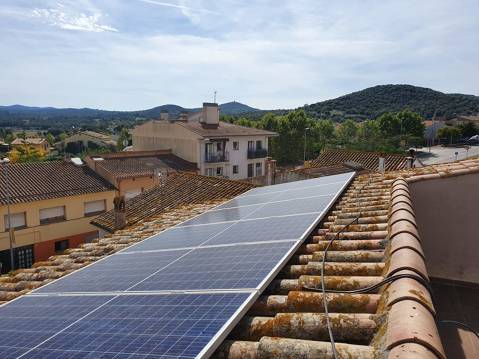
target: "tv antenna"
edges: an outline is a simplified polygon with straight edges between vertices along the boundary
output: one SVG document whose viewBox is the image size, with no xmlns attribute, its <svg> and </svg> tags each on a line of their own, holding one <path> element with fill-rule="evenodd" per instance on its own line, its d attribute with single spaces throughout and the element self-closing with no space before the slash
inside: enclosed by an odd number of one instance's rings
<svg viewBox="0 0 479 359">
<path fill-rule="evenodd" d="M 214 92 L 214 101 L 212 102 L 216 103 L 217 93 L 216 89 Z"/>
</svg>

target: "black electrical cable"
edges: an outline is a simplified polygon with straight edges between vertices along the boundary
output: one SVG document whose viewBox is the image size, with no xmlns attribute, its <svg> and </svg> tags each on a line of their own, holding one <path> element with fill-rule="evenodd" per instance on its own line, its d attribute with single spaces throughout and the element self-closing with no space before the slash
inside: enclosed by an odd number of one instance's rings
<svg viewBox="0 0 479 359">
<path fill-rule="evenodd" d="M 321 291 L 323 294 L 323 303 L 330 340 L 332 347 L 334 359 L 339 359 L 338 354 L 336 350 L 334 338 L 329 318 L 329 312 L 327 306 L 327 302 L 326 293 L 345 294 L 357 294 L 368 293 L 381 287 L 398 279 L 407 278 L 414 279 L 424 286 L 429 292 L 434 306 L 434 297 L 432 289 L 429 282 L 419 275 L 409 274 L 405 274 L 393 275 L 369 287 L 352 290 L 334 290 L 325 288 L 324 275 L 325 264 L 328 250 L 333 242 L 339 238 L 340 234 L 346 230 L 351 225 L 359 221 L 361 215 L 360 211 L 357 216 L 349 223 L 343 226 L 343 228 L 330 240 L 325 248 L 321 265 L 321 289 L 316 288 L 303 285 L 303 288 L 314 291 Z M 475 331 L 472 327 L 465 323 L 452 320 L 436 320 L 437 325 L 452 325 L 464 328 L 474 334 L 479 340 L 479 333 Z M 361 187 L 357 193 L 357 201 L 359 204 L 359 195 L 364 188 L 370 183 L 371 178 L 370 176 L 367 183 Z"/>
<path fill-rule="evenodd" d="M 340 290 L 326 289 L 325 291 L 326 293 L 343 294 L 362 294 L 371 292 L 381 287 L 386 284 L 398 279 L 407 278 L 416 280 L 426 287 L 431 294 L 432 290 L 430 285 L 425 279 L 417 275 L 411 274 L 399 274 L 388 277 L 381 281 L 371 286 L 363 288 L 352 290 Z M 314 291 L 323 291 L 315 287 L 303 286 L 303 288 Z"/>
<path fill-rule="evenodd" d="M 336 349 L 334 337 L 330 321 L 328 307 L 325 285 L 324 279 L 325 267 L 327 253 L 332 243 L 337 239 L 339 239 L 340 234 L 344 232 L 351 225 L 359 221 L 359 218 L 362 216 L 360 211 L 357 216 L 349 223 L 343 226 L 340 231 L 338 231 L 334 237 L 330 240 L 325 248 L 322 260 L 321 267 L 321 288 L 323 295 L 323 302 L 324 310 L 326 318 L 326 322 L 334 359 L 340 359 Z M 371 176 L 369 176 L 368 182 L 361 187 L 358 191 L 356 195 L 356 201 L 359 205 L 359 195 L 364 188 L 369 184 L 371 180 Z"/>
</svg>

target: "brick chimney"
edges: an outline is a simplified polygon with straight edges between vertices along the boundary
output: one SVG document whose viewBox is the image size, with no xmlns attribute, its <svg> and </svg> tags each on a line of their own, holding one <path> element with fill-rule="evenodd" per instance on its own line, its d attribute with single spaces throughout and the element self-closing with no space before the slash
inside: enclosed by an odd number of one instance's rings
<svg viewBox="0 0 479 359">
<path fill-rule="evenodd" d="M 126 209 L 126 205 L 124 196 L 118 196 L 114 198 L 114 208 L 115 226 L 115 230 L 117 230 L 122 229 L 126 227 L 126 214 L 125 216 Z"/>
<path fill-rule="evenodd" d="M 168 111 L 164 110 L 161 110 L 160 113 L 160 120 L 167 120 L 169 119 L 169 115 Z"/>
<path fill-rule="evenodd" d="M 200 122 L 204 125 L 208 126 L 209 127 L 218 127 L 219 125 L 219 107 L 217 103 L 203 103 L 203 107 L 202 116 Z"/>
<path fill-rule="evenodd" d="M 266 161 L 265 171 L 266 181 L 266 185 L 271 185 L 275 184 L 276 168 L 276 160 L 270 159 L 272 158 L 267 158 Z"/>
</svg>

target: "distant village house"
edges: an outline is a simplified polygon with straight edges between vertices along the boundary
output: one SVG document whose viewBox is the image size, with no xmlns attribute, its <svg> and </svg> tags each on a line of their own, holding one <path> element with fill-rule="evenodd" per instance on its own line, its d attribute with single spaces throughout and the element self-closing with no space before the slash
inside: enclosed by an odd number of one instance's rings
<svg viewBox="0 0 479 359">
<path fill-rule="evenodd" d="M 196 163 L 201 174 L 209 176 L 219 176 L 234 179 L 242 179 L 265 175 L 269 138 L 277 136 L 275 132 L 241 126 L 219 121 L 219 106 L 215 103 L 204 103 L 201 111 L 191 114 L 183 113 L 179 119 L 170 119 L 167 113 L 162 113 L 159 120 L 153 120 L 136 127 L 132 132 L 133 147 L 134 151 L 146 151 L 171 149 L 173 154 L 189 162 Z"/>
</svg>

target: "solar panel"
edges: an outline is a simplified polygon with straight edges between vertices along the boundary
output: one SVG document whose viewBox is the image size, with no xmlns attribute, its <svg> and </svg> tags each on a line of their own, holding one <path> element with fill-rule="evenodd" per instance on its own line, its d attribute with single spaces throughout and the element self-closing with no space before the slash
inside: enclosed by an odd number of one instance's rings
<svg viewBox="0 0 479 359">
<path fill-rule="evenodd" d="M 352 172 L 342 174 L 317 178 L 287 183 L 264 187 L 260 187 L 254 188 L 235 198 L 242 198 L 251 196 L 262 195 L 285 191 L 295 189 L 301 188 L 320 187 L 325 186 L 331 184 L 343 184 L 350 181 L 351 175 Z"/>
<path fill-rule="evenodd" d="M 141 242 L 134 246 L 128 248 L 123 252 L 127 253 L 140 251 L 161 250 L 179 248 L 197 247 L 212 237 L 220 233 L 232 225 L 229 223 L 217 223 L 215 224 L 207 224 L 199 226 L 174 227 L 149 238 L 149 239 Z"/>
<path fill-rule="evenodd" d="M 101 261 L 95 263 L 81 270 L 74 272 L 62 280 L 56 281 L 49 284 L 38 289 L 37 292 L 42 293 L 102 292 L 119 291 L 125 290 L 176 260 L 186 253 L 188 250 L 177 250 L 175 251 L 166 251 L 153 254 L 138 253 L 134 253 L 127 255 L 115 254 Z"/>
<path fill-rule="evenodd" d="M 242 221 L 237 222 L 224 231 L 221 235 L 212 238 L 202 245 L 208 246 L 212 245 L 237 244 L 252 242 L 258 242 L 292 240 L 296 240 L 302 236 L 306 229 L 318 217 L 317 213 L 312 214 L 298 215 L 283 217 L 279 217 L 255 219 Z"/>
<path fill-rule="evenodd" d="M 292 243 L 285 242 L 261 244 L 227 246 L 223 247 L 199 248 L 194 250 L 178 260 L 171 265 L 131 288 L 130 291 L 153 291 L 186 290 L 233 289 L 255 289 L 276 264 L 292 249 Z"/>
<path fill-rule="evenodd" d="M 255 216 L 260 218 L 270 216 L 286 216 L 294 214 L 307 213 L 319 213 L 323 211 L 331 201 L 334 197 L 333 195 L 325 197 L 323 196 L 292 200 L 265 204 L 262 208 L 255 212 Z"/>
<path fill-rule="evenodd" d="M 222 293 L 218 294 L 133 295 L 111 296 L 100 296 L 26 297 L 0 308 L 0 323 L 5 324 L 1 326 L 0 358 L 15 358 L 22 355 L 27 358 L 176 358 L 195 358 L 247 300 L 251 293 Z M 17 327 L 16 323 L 24 323 L 24 327 Z"/>
<path fill-rule="evenodd" d="M 245 218 L 252 213 L 257 210 L 261 208 L 264 204 L 260 204 L 248 206 L 238 207 L 216 210 L 212 210 L 205 213 L 199 216 L 184 222 L 180 226 L 215 223 L 229 221 L 234 221 Z"/>
<path fill-rule="evenodd" d="M 202 358 L 212 353 L 218 345 L 302 243 L 312 229 L 321 219 L 352 178 L 354 173 L 345 174 L 254 189 L 226 203 L 49 284 L 24 297 L 0 307 L 0 358 L 18 357 L 41 358 L 47 357 L 90 358 Z"/>
</svg>

